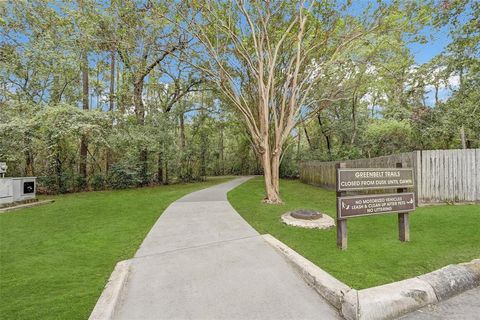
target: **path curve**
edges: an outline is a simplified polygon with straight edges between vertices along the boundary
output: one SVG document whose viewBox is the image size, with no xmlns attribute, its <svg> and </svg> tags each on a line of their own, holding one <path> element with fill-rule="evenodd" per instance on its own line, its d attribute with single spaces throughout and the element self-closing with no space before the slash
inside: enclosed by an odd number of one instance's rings
<svg viewBox="0 0 480 320">
<path fill-rule="evenodd" d="M 131 261 L 129 275 L 115 312 L 114 319 L 321 319 L 339 319 L 336 311 L 311 288 L 307 286 L 300 276 L 279 253 L 269 246 L 257 232 L 236 212 L 227 200 L 227 192 L 250 178 L 244 177 L 192 193 L 171 204 L 159 218 Z"/>
</svg>

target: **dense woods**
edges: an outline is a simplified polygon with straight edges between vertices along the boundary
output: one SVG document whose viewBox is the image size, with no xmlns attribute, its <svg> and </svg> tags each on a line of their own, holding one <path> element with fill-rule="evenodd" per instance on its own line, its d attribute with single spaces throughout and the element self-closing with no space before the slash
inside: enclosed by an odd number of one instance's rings
<svg viewBox="0 0 480 320">
<path fill-rule="evenodd" d="M 295 177 L 298 161 L 304 159 L 330 160 L 369 157 L 406 151 L 428 149 L 473 148 L 480 146 L 480 47 L 480 4 L 475 1 L 395 1 L 358 7 L 347 2 L 320 1 L 219 1 L 115 0 L 105 1 L 83 0 L 71 1 L 32 0 L 1 2 L 0 26 L 0 160 L 9 163 L 9 175 L 37 176 L 44 192 L 62 192 L 140 186 L 199 180 L 208 175 L 244 174 L 266 174 L 266 199 L 278 203 L 278 176 Z M 448 25 L 449 44 L 440 54 L 421 64 L 415 61 L 411 45 L 415 43 L 426 45 L 433 40 L 424 32 L 443 33 Z"/>
</svg>

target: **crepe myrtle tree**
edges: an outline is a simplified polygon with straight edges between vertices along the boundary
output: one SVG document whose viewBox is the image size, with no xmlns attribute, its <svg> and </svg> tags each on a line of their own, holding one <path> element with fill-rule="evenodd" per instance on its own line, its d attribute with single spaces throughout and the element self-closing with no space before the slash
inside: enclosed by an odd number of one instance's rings
<svg viewBox="0 0 480 320">
<path fill-rule="evenodd" d="M 349 85 L 353 74 L 344 67 L 357 58 L 355 52 L 360 46 L 368 46 L 368 39 L 374 39 L 374 33 L 387 31 L 389 23 L 384 18 L 389 7 L 382 5 L 360 17 L 345 15 L 347 4 L 343 7 L 323 1 L 220 1 L 206 0 L 188 2 L 180 26 L 197 41 L 191 47 L 196 49 L 191 61 L 213 81 L 225 100 L 240 114 L 263 168 L 266 195 L 264 201 L 271 204 L 282 203 L 279 192 L 279 168 L 286 141 L 300 118 L 307 118 L 341 97 Z M 396 21 L 391 17 L 390 22 Z"/>
</svg>

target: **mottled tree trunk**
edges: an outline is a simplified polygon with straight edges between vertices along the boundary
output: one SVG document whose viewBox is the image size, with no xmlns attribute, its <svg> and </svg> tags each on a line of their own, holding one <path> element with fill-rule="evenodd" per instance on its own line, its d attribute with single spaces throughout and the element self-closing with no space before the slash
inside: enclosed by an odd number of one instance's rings
<svg viewBox="0 0 480 320">
<path fill-rule="evenodd" d="M 263 169 L 264 175 L 264 179 L 266 196 L 264 202 L 272 204 L 282 203 L 280 196 L 279 191 L 279 169 L 280 159 L 279 155 L 273 155 L 272 157 L 270 151 L 267 149 L 261 156 L 261 164 Z"/>
</svg>

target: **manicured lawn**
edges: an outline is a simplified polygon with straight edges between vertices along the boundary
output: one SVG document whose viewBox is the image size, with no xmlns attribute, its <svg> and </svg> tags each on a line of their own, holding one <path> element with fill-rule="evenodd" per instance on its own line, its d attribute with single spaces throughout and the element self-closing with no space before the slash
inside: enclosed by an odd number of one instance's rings
<svg viewBox="0 0 480 320">
<path fill-rule="evenodd" d="M 156 220 L 169 204 L 187 193 L 228 180 L 228 178 L 217 178 L 206 182 L 117 191 L 81 193 L 54 197 L 55 203 L 28 209 L 0 214 L 0 319 L 87 319 L 115 265 L 119 261 L 131 258 Z"/>
<path fill-rule="evenodd" d="M 269 233 L 342 281 L 355 288 L 360 289 L 392 282 L 422 274 L 440 268 L 449 264 L 469 261 L 475 258 L 480 258 L 480 205 L 436 206 L 418 208 L 410 217 L 411 243 L 401 243 L 398 239 L 397 218 L 395 214 L 359 218 L 348 220 L 348 251 L 337 250 L 335 229 L 325 230 L 311 230 L 283 225 L 279 218 L 282 214 L 293 209 L 304 208 L 315 209 L 335 217 L 335 192 L 303 184 L 298 181 L 289 181 L 285 180 L 281 182 L 281 194 L 284 205 L 269 205 L 261 203 L 263 196 L 263 182 L 261 178 L 255 178 L 229 192 L 228 198 L 237 211 L 261 234 Z"/>
</svg>

